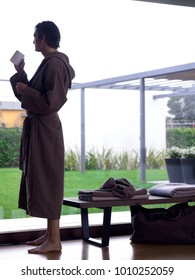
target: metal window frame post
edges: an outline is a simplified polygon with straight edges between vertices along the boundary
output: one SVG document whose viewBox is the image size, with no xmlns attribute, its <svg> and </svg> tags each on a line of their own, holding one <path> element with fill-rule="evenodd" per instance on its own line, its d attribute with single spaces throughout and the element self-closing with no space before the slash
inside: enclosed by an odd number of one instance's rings
<svg viewBox="0 0 195 280">
<path fill-rule="evenodd" d="M 85 155 L 85 88 L 81 88 L 81 173 L 83 173 L 84 174 L 86 170 Z"/>
<path fill-rule="evenodd" d="M 142 78 L 140 80 L 140 178 L 144 183 L 146 180 L 146 153 L 145 134 L 145 80 L 146 79 Z"/>
</svg>

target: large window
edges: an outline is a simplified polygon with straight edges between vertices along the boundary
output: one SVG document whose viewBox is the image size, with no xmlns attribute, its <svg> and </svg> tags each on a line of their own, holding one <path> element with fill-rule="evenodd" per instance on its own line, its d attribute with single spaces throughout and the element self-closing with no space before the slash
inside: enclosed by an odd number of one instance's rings
<svg viewBox="0 0 195 280">
<path fill-rule="evenodd" d="M 138 2 L 134 1 L 95 1 L 92 6 L 89 0 L 81 4 L 78 0 L 78 5 L 76 13 L 72 2 L 68 3 L 70 13 L 64 19 L 64 11 L 60 12 L 59 7 L 60 3 L 51 11 L 53 17 L 59 24 L 62 35 L 61 50 L 67 52 L 76 71 L 75 83 L 108 78 L 192 62 L 194 58 L 194 45 L 191 27 L 195 24 L 195 10 L 191 8 Z M 86 89 L 85 94 L 85 141 L 86 171 L 84 175 L 80 171 L 81 149 L 80 90 L 69 91 L 68 102 L 59 113 L 62 121 L 66 151 L 65 190 L 65 196 L 77 196 L 78 191 L 82 188 L 98 188 L 110 176 L 119 177 L 124 176 L 137 186 L 141 185 L 139 164 L 140 156 L 140 95 L 136 90 Z M 153 100 L 154 92 L 146 91 L 145 107 L 147 171 L 147 188 L 150 181 L 159 181 L 168 179 L 164 163 L 166 144 L 166 119 L 168 115 L 167 98 Z M 24 212 L 16 207 L 21 173 L 16 164 L 0 166 L 0 219 L 26 217 Z M 8 129 L 21 126 L 26 113 L 17 107 L 4 109 L 4 105 L 17 101 L 14 97 L 8 81 L 14 70 L 9 59 L 13 54 L 2 52 L 2 63 L 4 72 L 0 72 L 1 77 L 0 86 L 0 126 L 4 129 Z M 5 18 L 2 26 L 6 26 L 5 33 L 13 35 L 11 44 L 13 52 L 19 48 L 25 55 L 26 67 L 29 77 L 33 75 L 41 60 L 39 56 L 34 52 L 32 43 L 34 23 L 26 20 L 26 27 L 22 22 L 12 19 L 16 24 L 10 28 L 9 19 Z M 40 7 L 41 17 L 48 17 L 51 12 Z M 80 24 L 73 24 L 70 28 L 66 28 L 75 16 Z M 71 209 L 63 210 L 63 214 L 73 213 Z M 5 14 L 9 6 L 6 1 L 4 6 Z M 93 32 L 88 30 L 89 22 L 92 28 Z M 30 1 L 28 10 L 34 6 Z M 10 118 L 15 119 L 10 126 Z M 8 164 L 7 159 L 3 161 Z M 21 34 L 17 31 L 21 29 Z M 3 150 L 5 154 L 5 145 Z M 0 157 L 2 161 L 2 152 Z"/>
</svg>

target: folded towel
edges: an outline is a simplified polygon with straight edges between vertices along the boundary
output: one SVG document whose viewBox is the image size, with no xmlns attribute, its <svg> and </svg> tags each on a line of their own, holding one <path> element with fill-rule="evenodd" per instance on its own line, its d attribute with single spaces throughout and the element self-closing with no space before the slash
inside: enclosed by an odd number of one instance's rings
<svg viewBox="0 0 195 280">
<path fill-rule="evenodd" d="M 117 188 L 116 182 L 115 181 L 113 177 L 109 177 L 111 178 L 107 179 L 99 189 L 101 190 L 112 191 L 112 190 Z"/>
<path fill-rule="evenodd" d="M 95 190 L 81 190 L 77 193 L 81 196 L 96 197 L 110 197 L 114 196 L 112 192 L 107 191 Z"/>
<path fill-rule="evenodd" d="M 162 184 L 156 185 L 149 189 L 149 193 L 152 195 L 170 197 L 176 197 L 191 196 L 195 196 L 195 185 L 190 185 L 183 183 L 168 183 L 166 184 Z"/>
<path fill-rule="evenodd" d="M 116 190 L 112 191 L 114 192 L 116 196 L 125 197 L 133 197 L 135 194 L 136 190 L 135 188 L 127 179 L 123 178 L 120 178 L 115 180 L 117 186 Z"/>
<path fill-rule="evenodd" d="M 98 190 L 80 190 L 78 193 L 80 199 L 87 200 L 98 200 L 101 198 L 102 201 L 105 198 L 109 199 L 113 199 L 113 197 L 116 197 L 120 199 L 123 198 L 131 198 L 135 196 L 143 196 L 148 197 L 147 189 L 144 188 L 140 189 L 136 189 L 127 179 L 123 178 L 116 179 L 116 180 L 112 177 L 111 177 L 105 181 Z"/>
<path fill-rule="evenodd" d="M 138 200 L 143 199 L 148 199 L 149 195 L 147 192 L 146 194 L 143 194 L 135 195 L 129 199 L 132 200 L 137 200 L 140 199 Z"/>
<path fill-rule="evenodd" d="M 117 200 L 121 200 L 121 198 L 112 196 L 105 197 L 101 196 L 103 197 L 93 196 L 86 196 L 80 195 L 77 197 L 81 200 L 88 201 L 108 201 Z"/>
<path fill-rule="evenodd" d="M 120 179 L 116 179 L 115 182 L 117 185 L 122 185 L 127 187 L 131 187 L 134 188 L 134 187 L 127 179 L 123 178 L 118 178 Z"/>
<path fill-rule="evenodd" d="M 119 185 L 118 184 L 116 189 L 112 191 L 114 195 L 114 196 L 123 197 L 133 197 L 135 193 L 135 189 L 134 188 L 126 187 Z"/>
<path fill-rule="evenodd" d="M 112 177 L 109 178 L 109 179 L 104 182 L 104 184 L 99 188 L 102 190 L 104 190 L 112 192 L 114 196 L 121 197 L 132 197 L 135 193 L 135 188 L 127 179 L 123 178 L 116 179 L 116 180 Z"/>
<path fill-rule="evenodd" d="M 148 199 L 149 195 L 150 194 L 139 195 L 141 194 L 137 195 L 136 195 L 130 198 L 125 198 L 114 196 L 106 196 L 108 197 L 104 196 L 105 197 L 98 196 L 100 197 L 96 196 L 86 196 L 81 194 L 77 197 L 81 200 L 88 201 L 112 201 L 121 200 L 121 199 L 130 201 L 133 200 Z"/>
</svg>

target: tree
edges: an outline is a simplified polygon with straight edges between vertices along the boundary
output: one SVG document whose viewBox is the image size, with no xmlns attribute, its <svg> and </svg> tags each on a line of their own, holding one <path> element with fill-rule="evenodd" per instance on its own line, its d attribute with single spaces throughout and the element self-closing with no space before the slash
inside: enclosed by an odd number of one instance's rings
<svg viewBox="0 0 195 280">
<path fill-rule="evenodd" d="M 195 95 L 187 95 L 189 96 L 177 97 L 171 97 L 167 103 L 168 108 L 169 108 L 168 112 L 172 117 L 172 119 L 179 120 L 195 120 Z"/>
<path fill-rule="evenodd" d="M 184 119 L 189 120 L 195 120 L 195 96 L 193 95 L 191 96 L 186 96 L 182 99 L 184 99 L 184 104 L 185 104 L 183 109 Z"/>
</svg>

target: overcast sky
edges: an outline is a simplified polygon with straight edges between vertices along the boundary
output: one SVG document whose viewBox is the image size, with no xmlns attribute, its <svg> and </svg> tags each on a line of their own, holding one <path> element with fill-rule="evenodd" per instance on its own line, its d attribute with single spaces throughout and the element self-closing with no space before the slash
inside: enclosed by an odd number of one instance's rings
<svg viewBox="0 0 195 280">
<path fill-rule="evenodd" d="M 68 55 L 72 64 L 76 71 L 75 82 L 82 82 L 115 76 L 129 74 L 137 72 L 186 63 L 194 61 L 195 53 L 194 54 L 195 36 L 194 32 L 195 22 L 195 8 L 181 7 L 168 5 L 145 3 L 128 0 L 37 0 L 30 1 L 21 0 L 6 0 L 1 4 L 0 15 L 1 37 L 0 68 L 0 79 L 8 78 L 13 74 L 14 70 L 12 65 L 9 60 L 16 48 L 25 54 L 26 68 L 30 78 L 34 72 L 42 59 L 42 54 L 34 52 L 33 38 L 34 28 L 37 23 L 44 20 L 52 20 L 59 26 L 62 37 L 61 46 L 60 50 Z"/>
</svg>

